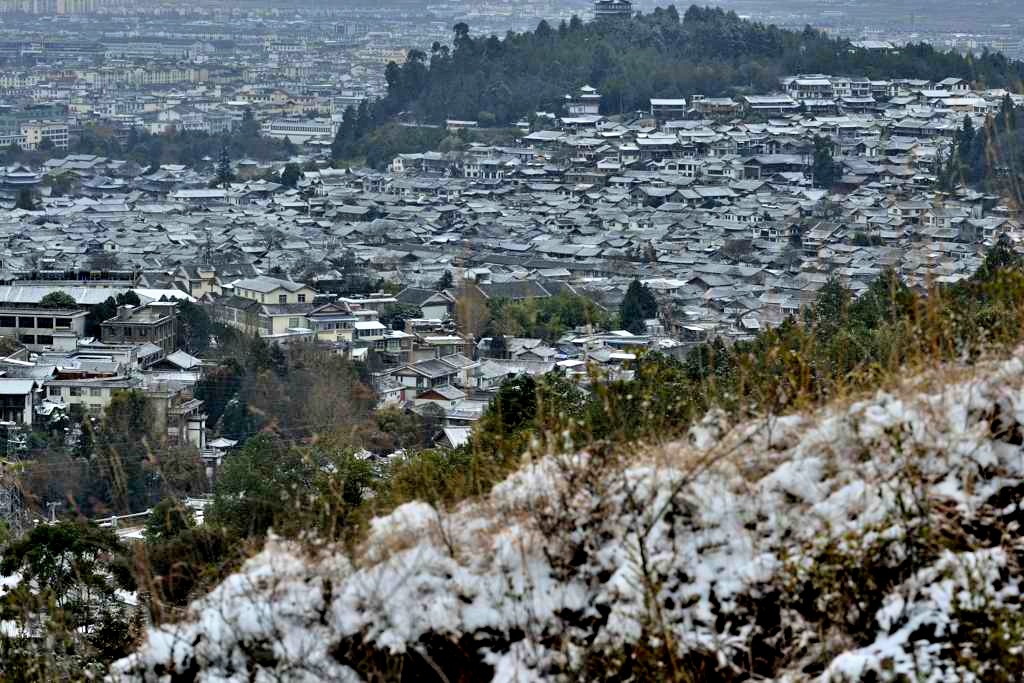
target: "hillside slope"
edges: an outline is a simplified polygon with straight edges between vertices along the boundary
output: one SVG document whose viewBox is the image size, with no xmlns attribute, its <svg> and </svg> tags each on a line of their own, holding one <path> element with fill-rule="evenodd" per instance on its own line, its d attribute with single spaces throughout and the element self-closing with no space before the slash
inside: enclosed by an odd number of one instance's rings
<svg viewBox="0 0 1024 683">
<path fill-rule="evenodd" d="M 439 124 L 450 118 L 480 119 L 482 125 L 509 125 L 537 110 L 552 111 L 562 106 L 562 97 L 587 83 L 602 92 L 602 113 L 616 114 L 648 109 L 652 97 L 718 96 L 737 92 L 767 92 L 779 89 L 778 77 L 798 73 L 824 73 L 874 78 L 922 78 L 935 81 L 952 75 L 992 87 L 1012 87 L 1024 73 L 1024 65 L 992 52 L 971 59 L 953 51 L 944 52 L 924 43 L 903 46 L 898 52 L 868 51 L 816 30 L 791 31 L 742 19 L 734 13 L 691 5 L 684 13 L 671 6 L 619 22 L 573 20 L 553 28 L 543 21 L 534 31 L 497 36 L 473 35 L 467 23 L 456 24 L 451 47 L 435 44 L 429 52 L 411 50 L 405 63 L 387 67 L 388 96 L 382 103 L 387 113 L 410 112 L 419 119 Z"/>
<path fill-rule="evenodd" d="M 1024 362 L 1015 358 L 968 367 L 946 368 L 860 402 L 728 427 L 715 415 L 691 430 L 688 442 L 632 454 L 589 453 L 528 463 L 482 499 L 445 514 L 415 502 L 375 521 L 366 544 L 352 559 L 336 548 L 275 542 L 192 608 L 183 623 L 151 630 L 138 653 L 114 665 L 112 681 L 375 680 L 764 680 L 1010 680 L 1024 667 L 1020 522 L 1024 512 Z"/>
</svg>

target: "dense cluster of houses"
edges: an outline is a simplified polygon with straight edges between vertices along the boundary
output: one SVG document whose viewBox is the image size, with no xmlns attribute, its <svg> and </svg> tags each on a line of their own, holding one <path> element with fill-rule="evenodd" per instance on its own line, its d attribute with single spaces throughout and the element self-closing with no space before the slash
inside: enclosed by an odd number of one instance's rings
<svg viewBox="0 0 1024 683">
<path fill-rule="evenodd" d="M 154 408 L 156 434 L 165 434 L 170 444 L 192 445 L 213 460 L 219 457 L 207 443 L 204 404 L 193 397 L 192 389 L 201 376 L 203 361 L 177 347 L 177 304 L 190 298 L 178 289 L 163 290 L 132 287 L 131 281 L 85 281 L 57 280 L 24 282 L 8 279 L 9 284 L 0 285 L 0 330 L 5 345 L 0 363 L 0 433 L 0 452 L 8 453 L 23 446 L 26 428 L 46 427 L 73 415 L 79 418 L 71 424 L 100 417 L 119 391 L 142 390 Z M 120 305 L 113 316 L 90 327 L 92 315 L 110 298 L 126 295 L 133 290 L 141 303 Z M 71 297 L 55 304 L 45 297 L 58 292 Z"/>
<path fill-rule="evenodd" d="M 478 417 L 498 386 L 509 375 L 558 371 L 585 378 L 594 363 L 608 373 L 624 373 L 637 347 L 680 352 L 708 338 L 744 339 L 800 310 L 832 276 L 858 291 L 891 267 L 914 287 L 968 277 L 998 236 L 1021 237 L 1016 203 L 966 188 L 939 193 L 935 168 L 966 116 L 982 126 L 984 115 L 1002 103 L 1006 92 L 974 92 L 962 81 L 884 83 L 814 75 L 784 79 L 778 96 L 709 104 L 700 98 L 651 101 L 651 110 L 634 117 L 602 117 L 592 87 L 568 96 L 564 117 L 549 115 L 509 144 L 398 155 L 384 172 L 309 164 L 294 188 L 259 178 L 236 162 L 237 182 L 210 190 L 211 167 L 164 166 L 146 171 L 131 162 L 83 155 L 54 159 L 41 168 L 8 167 L 0 175 L 0 186 L 42 190 L 38 207 L 0 212 L 0 332 L 18 342 L 23 353 L 6 361 L 0 383 L 11 387 L 4 419 L 29 422 L 58 404 L 99 411 L 113 389 L 140 386 L 167 393 L 173 419 L 167 426 L 204 447 L 201 412 L 187 392 L 203 363 L 177 348 L 166 324 L 159 336 L 139 337 L 134 325 L 158 325 L 169 299 L 186 299 L 204 306 L 215 320 L 279 344 L 314 343 L 369 363 L 383 403 L 443 408 L 448 429 L 463 430 Z M 642 334 L 596 329 L 575 329 L 559 339 L 509 339 L 497 349 L 453 321 L 468 287 L 477 301 L 543 299 L 567 292 L 588 298 L 614 314 L 634 278 L 654 289 L 662 310 Z M 141 296 L 141 307 L 86 334 L 89 309 L 129 288 Z M 833 187 L 815 187 L 813 156 L 815 139 L 827 139 L 837 168 Z M 41 298 L 53 291 L 68 291 L 77 301 L 72 311 L 40 310 Z M 350 295 L 353 280 L 390 284 L 389 293 Z M 55 176 L 74 179 L 75 192 L 60 197 L 43 189 Z"/>
</svg>

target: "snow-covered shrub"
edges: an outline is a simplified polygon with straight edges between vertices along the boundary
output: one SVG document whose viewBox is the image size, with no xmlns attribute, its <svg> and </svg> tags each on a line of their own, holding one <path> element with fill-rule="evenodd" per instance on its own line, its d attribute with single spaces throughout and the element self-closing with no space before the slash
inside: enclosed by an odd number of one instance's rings
<svg viewBox="0 0 1024 683">
<path fill-rule="evenodd" d="M 718 414 L 696 425 L 687 441 L 622 458 L 614 448 L 534 459 L 493 488 L 490 495 L 447 512 L 414 501 L 372 521 L 366 542 L 355 553 L 276 540 L 192 609 L 183 622 L 152 629 L 138 653 L 114 665 L 111 680 L 288 681 L 337 680 L 681 680 L 880 681 L 1012 680 L 1020 672 L 1022 620 L 1019 602 L 1022 550 L 1018 534 L 1024 493 L 1024 363 L 1013 360 L 965 369 L 950 368 L 856 403 L 832 405 L 815 413 L 768 418 L 729 427 Z"/>
</svg>

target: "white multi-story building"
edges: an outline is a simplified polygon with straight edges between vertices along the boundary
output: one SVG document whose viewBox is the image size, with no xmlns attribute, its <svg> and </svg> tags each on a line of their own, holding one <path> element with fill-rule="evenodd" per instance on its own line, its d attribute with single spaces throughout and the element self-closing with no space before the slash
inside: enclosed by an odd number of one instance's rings
<svg viewBox="0 0 1024 683">
<path fill-rule="evenodd" d="M 292 142 L 301 144 L 314 139 L 330 141 L 334 139 L 338 126 L 332 119 L 318 118 L 314 119 L 273 119 L 265 123 L 263 127 L 263 133 L 269 137 L 280 139 L 288 138 Z"/>
<path fill-rule="evenodd" d="M 32 150 L 38 149 L 44 141 L 49 141 L 55 149 L 68 149 L 69 130 L 67 123 L 44 121 L 22 122 L 21 133 L 25 138 L 22 148 Z"/>
</svg>

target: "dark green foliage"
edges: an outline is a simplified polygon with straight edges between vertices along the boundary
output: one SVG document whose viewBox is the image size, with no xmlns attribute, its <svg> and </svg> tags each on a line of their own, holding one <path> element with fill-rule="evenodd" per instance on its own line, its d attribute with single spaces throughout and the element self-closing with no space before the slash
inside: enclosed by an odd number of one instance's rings
<svg viewBox="0 0 1024 683">
<path fill-rule="evenodd" d="M 507 336 L 537 338 L 552 344 L 569 330 L 587 325 L 600 329 L 607 327 L 609 320 L 607 312 L 591 300 L 585 297 L 564 292 L 551 297 L 511 301 L 507 299 L 492 299 L 487 302 L 491 329 L 486 336 L 499 337 Z"/>
<path fill-rule="evenodd" d="M 951 191 L 961 184 L 978 187 L 983 190 L 1001 195 L 1008 204 L 1019 205 L 1024 201 L 1024 188 L 1021 184 L 1021 176 L 1024 171 L 1024 131 L 1017 126 L 1018 112 L 1011 100 L 1005 100 L 997 113 L 988 116 L 980 129 L 975 127 L 969 116 L 964 118 L 964 122 L 955 135 L 953 149 L 946 161 L 946 167 L 937 175 L 941 190 Z"/>
<path fill-rule="evenodd" d="M 0 618 L 27 630 L 44 629 L 47 637 L 44 645 L 6 634 L 0 636 L 0 673 L 4 680 L 87 680 L 86 671 L 94 666 L 101 667 L 128 653 L 138 626 L 130 613 L 116 598 L 116 589 L 132 591 L 136 588 L 126 550 L 112 531 L 79 521 L 61 521 L 51 525 L 39 525 L 6 547 L 0 560 L 0 572 L 5 576 L 20 575 L 21 581 L 3 597 L 0 607 Z"/>
<path fill-rule="evenodd" d="M 221 433 L 224 437 L 237 441 L 243 441 L 251 435 L 258 432 L 264 421 L 250 409 L 248 401 L 243 397 L 234 395 L 225 405 L 218 426 Z"/>
<path fill-rule="evenodd" d="M 659 354 L 642 356 L 634 366 L 634 379 L 630 381 L 613 381 L 595 391 L 595 398 L 588 406 L 587 420 L 589 431 L 585 439 L 609 440 L 618 443 L 638 442 L 675 432 L 679 425 L 688 424 L 707 403 L 698 391 L 702 382 L 690 382 L 687 366 L 670 357 Z"/>
<path fill-rule="evenodd" d="M 237 394 L 241 386 L 244 370 L 233 357 L 206 371 L 203 377 L 195 386 L 193 392 L 197 399 L 204 401 L 204 407 L 208 416 L 210 424 L 217 424 L 229 403 Z"/>
<path fill-rule="evenodd" d="M 226 143 L 221 149 L 216 171 L 215 184 L 219 185 L 222 187 L 227 188 L 234 179 L 234 174 L 231 165 L 230 155 Z"/>
<path fill-rule="evenodd" d="M 419 318 L 423 315 L 420 307 L 410 304 L 393 303 L 383 306 L 379 315 L 379 319 L 381 323 L 394 330 L 403 330 L 405 327 L 405 320 Z"/>
<path fill-rule="evenodd" d="M 976 281 L 992 281 L 1000 271 L 1014 269 L 1019 271 L 1024 263 L 1024 258 L 1014 250 L 1013 246 L 1008 237 L 1004 233 L 987 254 L 982 264 L 971 278 Z"/>
<path fill-rule="evenodd" d="M 35 195 L 32 190 L 26 188 L 18 191 L 15 203 L 15 208 L 28 211 L 32 211 L 36 209 L 37 205 L 37 201 Z"/>
<path fill-rule="evenodd" d="M 277 534 L 294 535 L 311 529 L 311 525 L 332 536 L 348 533 L 349 516 L 361 503 L 374 475 L 371 465 L 345 450 L 336 450 L 329 443 L 307 449 L 294 446 L 268 435 L 260 435 L 248 440 L 244 447 L 227 459 L 218 474 L 213 505 L 208 510 L 210 524 L 224 529 L 229 535 L 238 538 L 263 537 L 272 527 Z"/>
<path fill-rule="evenodd" d="M 831 140 L 825 137 L 815 137 L 812 169 L 815 186 L 824 189 L 831 190 L 837 178 L 837 168 L 833 158 L 832 145 Z"/>
<path fill-rule="evenodd" d="M 474 432 L 476 452 L 484 453 L 498 463 L 510 462 L 524 452 L 529 439 L 529 431 L 537 414 L 538 398 L 537 382 L 528 375 L 521 375 L 504 383 L 486 410 Z"/>
<path fill-rule="evenodd" d="M 447 290 L 452 287 L 454 283 L 451 271 L 446 270 L 439 279 L 434 288 L 439 291 Z"/>
<path fill-rule="evenodd" d="M 149 592 L 152 598 L 149 605 L 151 615 L 159 622 L 162 618 L 164 605 L 181 608 L 185 606 L 196 591 L 213 584 L 234 568 L 235 562 L 244 559 L 240 539 L 227 535 L 223 529 L 209 525 L 183 529 L 174 535 L 149 544 L 145 547 L 146 575 L 139 580 Z"/>
<path fill-rule="evenodd" d="M 44 182 L 48 182 L 51 188 L 51 196 L 70 196 L 77 193 L 78 183 L 78 179 L 70 173 L 63 173 L 55 177 L 51 175 L 44 179 Z"/>
<path fill-rule="evenodd" d="M 118 306 L 126 305 L 131 306 L 139 306 L 141 302 L 137 294 L 131 290 L 115 297 L 109 297 L 102 303 L 91 308 L 86 319 L 86 334 L 97 338 L 101 337 L 101 323 L 116 317 Z"/>
<path fill-rule="evenodd" d="M 278 378 L 285 378 L 289 373 L 289 360 L 283 348 L 277 344 L 271 344 L 269 349 L 270 355 L 270 364 L 269 368 Z"/>
<path fill-rule="evenodd" d="M 214 504 L 209 511 L 210 523 L 224 527 L 235 537 L 262 536 L 277 522 L 282 521 L 282 513 L 288 508 L 288 501 L 293 501 L 304 491 L 308 491 L 315 476 L 314 462 L 304 458 L 301 452 L 270 436 L 261 435 L 248 440 L 244 446 L 225 460 L 216 480 Z"/>
<path fill-rule="evenodd" d="M 380 495 L 371 507 L 372 511 L 389 509 L 411 500 L 421 500 L 438 507 L 457 502 L 470 496 L 484 494 L 507 470 L 493 464 L 494 459 L 477 457 L 467 448 L 452 450 L 425 450 L 412 457 L 394 462 L 388 469 Z"/>
<path fill-rule="evenodd" d="M 489 348 L 489 354 L 492 358 L 501 359 L 505 359 L 508 354 L 508 343 L 506 337 L 500 333 L 492 337 Z"/>
<path fill-rule="evenodd" d="M 510 433 L 518 430 L 531 421 L 536 414 L 537 406 L 537 385 L 535 380 L 528 375 L 522 375 L 503 384 L 495 398 L 488 408 L 487 417 L 493 419 L 501 432 Z"/>
<path fill-rule="evenodd" d="M 151 545 L 169 540 L 194 527 L 195 521 L 191 511 L 184 503 L 173 497 L 167 497 L 153 507 L 147 520 L 144 535 L 147 543 Z"/>
<path fill-rule="evenodd" d="M 177 305 L 177 346 L 188 353 L 194 355 L 204 354 L 209 348 L 211 339 L 214 334 L 214 324 L 205 308 L 189 301 L 180 301 Z"/>
<path fill-rule="evenodd" d="M 260 137 L 260 128 L 258 123 L 255 119 L 254 113 L 251 107 L 246 107 L 243 113 L 242 119 L 236 131 L 237 137 L 243 140 L 249 140 Z"/>
<path fill-rule="evenodd" d="M 844 287 L 837 278 L 832 277 L 818 293 L 815 305 L 807 310 L 805 314 L 805 322 L 813 331 L 821 342 L 827 344 L 835 335 L 846 319 L 847 309 L 852 298 L 850 291 Z"/>
<path fill-rule="evenodd" d="M 401 449 L 427 448 L 430 444 L 429 440 L 433 427 L 416 412 L 403 410 L 396 407 L 380 409 L 374 415 L 377 429 L 386 437 L 388 449 Z"/>
<path fill-rule="evenodd" d="M 904 45 L 898 54 L 865 51 L 813 29 L 797 32 L 742 20 L 733 12 L 693 6 L 680 18 L 675 8 L 659 9 L 626 22 L 583 22 L 576 18 L 555 32 L 544 22 L 534 32 L 509 34 L 501 41 L 495 36 L 472 36 L 469 25 L 461 23 L 454 27 L 453 50 L 436 44 L 429 54 L 411 50 L 404 65 L 390 64 L 386 73 L 388 96 L 379 106 L 387 114 L 408 110 L 421 120 L 440 123 L 449 118 L 475 120 L 488 113 L 498 125 L 505 125 L 538 110 L 550 111 L 560 106 L 562 96 L 588 82 L 603 93 L 602 110 L 611 114 L 646 109 L 649 98 L 659 96 L 726 95 L 740 83 L 762 92 L 778 89 L 777 77 L 789 73 L 835 73 L 864 75 L 870 78 L 934 78 L 935 73 L 946 73 L 994 87 L 1012 87 L 1024 74 L 1020 64 L 992 52 L 970 59 L 956 52 L 941 52 L 927 44 Z"/>
<path fill-rule="evenodd" d="M 65 292 L 61 291 L 49 293 L 40 300 L 39 305 L 43 308 L 68 309 L 77 309 L 77 303 L 73 297 Z"/>
<path fill-rule="evenodd" d="M 0 561 L 0 571 L 5 576 L 19 574 L 23 583 L 33 586 L 39 591 L 51 593 L 59 608 L 80 611 L 83 619 L 89 619 L 90 605 L 83 603 L 90 598 L 82 589 L 88 588 L 102 597 L 111 598 L 116 587 L 130 589 L 134 587 L 129 573 L 124 572 L 124 565 L 110 566 L 109 560 L 125 555 L 125 549 L 112 531 L 77 521 L 64 521 L 51 525 L 38 525 L 26 535 L 6 547 Z M 120 583 L 111 582 L 112 577 Z"/>
<path fill-rule="evenodd" d="M 357 114 L 355 108 L 351 105 L 343 111 L 342 120 L 336 133 L 334 141 L 332 143 L 332 157 L 335 159 L 343 159 L 352 157 L 354 152 L 353 145 L 357 138 L 356 119 Z"/>
<path fill-rule="evenodd" d="M 269 344 L 259 336 L 241 334 L 229 328 L 217 327 L 222 367 L 210 369 L 206 378 L 196 386 L 196 396 L 208 401 L 209 425 L 230 439 L 243 440 L 261 430 L 276 433 L 294 440 L 345 431 L 359 444 L 374 397 L 361 365 L 310 345 L 290 347 Z"/>
<path fill-rule="evenodd" d="M 649 287 L 638 280 L 634 280 L 630 284 L 620 306 L 620 320 L 622 328 L 635 334 L 642 334 L 646 332 L 645 320 L 658 317 L 658 305 L 655 295 Z"/>
<path fill-rule="evenodd" d="M 848 322 L 861 332 L 866 333 L 886 325 L 891 325 L 912 315 L 915 311 L 915 295 L 892 269 L 887 269 L 880 274 L 863 294 L 848 306 Z"/>
<path fill-rule="evenodd" d="M 586 442 L 586 425 L 591 399 L 574 383 L 555 372 L 537 379 L 524 375 L 506 381 L 474 430 L 470 445 L 451 450 L 429 450 L 392 462 L 377 485 L 377 496 L 368 501 L 368 514 L 379 513 L 409 500 L 418 499 L 437 505 L 451 504 L 467 497 L 485 494 L 492 486 L 520 464 L 520 458 L 534 438 L 540 440 L 542 450 L 551 439 L 553 448 L 560 449 L 566 445 L 561 440 L 565 431 L 573 431 L 578 444 Z"/>
<path fill-rule="evenodd" d="M 873 246 L 881 246 L 883 242 L 880 237 L 871 235 L 864 231 L 856 231 L 850 241 L 852 245 L 864 247 Z"/>
<path fill-rule="evenodd" d="M 108 508 L 121 514 L 141 511 L 155 500 L 160 478 L 147 470 L 146 463 L 151 457 L 156 446 L 153 430 L 155 419 L 152 406 L 141 390 L 116 391 L 107 407 L 103 419 L 94 435 L 95 445 L 90 463 L 94 477 L 90 492 L 91 500 L 82 502 L 98 512 Z"/>
<path fill-rule="evenodd" d="M 345 137 L 345 124 L 343 123 L 332 145 L 332 156 L 337 161 L 342 161 L 363 158 L 368 166 L 381 169 L 400 153 L 414 153 L 437 149 L 447 134 L 443 127 L 405 126 L 394 123 L 387 123 L 371 130 L 364 137 Z"/>
<path fill-rule="evenodd" d="M 280 180 L 282 185 L 291 188 L 295 188 L 302 175 L 302 172 L 297 163 L 287 163 L 282 171 Z"/>
<path fill-rule="evenodd" d="M 966 166 L 970 164 L 974 154 L 974 149 L 975 145 L 978 141 L 978 135 L 974 129 L 972 117 L 968 116 L 964 118 L 961 128 L 956 132 L 955 139 L 955 144 L 956 154 L 961 165 Z"/>
<path fill-rule="evenodd" d="M 722 96 L 746 91 L 769 92 L 778 89 L 778 78 L 786 74 L 815 72 L 860 75 L 870 78 L 934 78 L 936 73 L 949 74 L 991 87 L 1012 88 L 1024 78 L 1024 66 L 995 52 L 969 57 L 954 51 L 942 52 L 925 43 L 909 44 L 894 53 L 857 49 L 848 41 L 808 28 L 800 33 L 740 19 L 734 12 L 692 6 L 681 19 L 675 8 L 658 9 L 625 22 L 583 22 L 576 16 L 555 31 L 544 21 L 532 32 L 473 37 L 467 23 L 455 25 L 452 48 L 435 42 L 429 53 L 411 49 L 404 64 L 390 63 L 384 71 L 389 93 L 381 100 L 347 109 L 331 150 L 335 161 L 365 158 L 368 164 L 378 168 L 399 153 L 435 149 L 447 136 L 442 126 L 447 119 L 477 120 L 481 125 L 508 126 L 539 111 L 561 111 L 564 95 L 588 83 L 602 92 L 601 111 L 610 115 L 646 109 L 651 97 L 703 95 Z M 389 122 L 399 113 L 439 127 L 434 129 L 401 127 Z M 829 176 L 822 161 L 820 186 L 827 187 Z"/>
<path fill-rule="evenodd" d="M 207 492 L 208 484 L 205 468 L 198 449 L 191 444 L 185 443 L 174 444 L 162 443 L 147 460 L 145 466 L 150 478 L 154 480 L 152 484 L 162 495 L 176 497 L 201 495 Z"/>
</svg>

